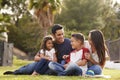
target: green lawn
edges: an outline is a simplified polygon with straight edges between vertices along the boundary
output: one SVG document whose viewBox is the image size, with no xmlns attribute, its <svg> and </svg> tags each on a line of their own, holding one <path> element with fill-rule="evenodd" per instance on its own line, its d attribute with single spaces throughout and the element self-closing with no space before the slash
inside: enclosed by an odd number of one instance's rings
<svg viewBox="0 0 120 80">
<path fill-rule="evenodd" d="M 3 75 L 3 71 L 4 72 L 8 70 L 12 70 L 11 71 L 16 69 L 23 65 L 30 63 L 32 62 L 30 61 L 25 61 L 17 59 L 14 57 L 14 64 L 13 62 L 14 65 L 13 66 L 1 67 L 0 68 L 0 80 L 120 80 L 120 70 L 114 70 L 108 69 L 104 69 L 104 72 L 102 72 L 106 75 L 111 75 L 111 78 L 110 79 L 96 78 L 88 78 L 76 76 L 70 76 L 66 77 L 62 76 L 53 76 L 41 75 L 37 76 L 23 75 Z"/>
</svg>

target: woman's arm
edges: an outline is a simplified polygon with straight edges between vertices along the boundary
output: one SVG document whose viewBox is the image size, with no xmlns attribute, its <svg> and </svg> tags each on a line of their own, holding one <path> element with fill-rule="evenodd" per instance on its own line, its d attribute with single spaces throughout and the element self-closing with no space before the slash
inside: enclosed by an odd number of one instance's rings
<svg viewBox="0 0 120 80">
<path fill-rule="evenodd" d="M 110 58 L 108 54 L 108 51 L 105 51 L 105 56 L 106 60 L 110 60 Z"/>
</svg>

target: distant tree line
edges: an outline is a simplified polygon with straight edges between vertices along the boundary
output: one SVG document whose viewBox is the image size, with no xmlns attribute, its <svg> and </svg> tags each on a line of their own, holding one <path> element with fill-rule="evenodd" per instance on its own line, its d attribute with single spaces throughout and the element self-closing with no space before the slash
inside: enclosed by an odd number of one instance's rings
<svg viewBox="0 0 120 80">
<path fill-rule="evenodd" d="M 67 36 L 69 36 L 72 34 L 70 33 L 77 32 L 81 32 L 85 34 L 86 36 L 90 30 L 93 29 L 98 29 L 102 30 L 105 35 L 106 39 L 112 39 L 110 40 L 116 39 L 120 37 L 120 11 L 119 7 L 120 9 L 120 4 L 116 3 L 113 4 L 112 0 L 64 0 L 64 6 L 62 10 L 62 12 L 59 16 L 58 14 L 55 20 L 55 23 L 59 23 L 65 25 L 65 28 L 68 34 Z"/>
</svg>

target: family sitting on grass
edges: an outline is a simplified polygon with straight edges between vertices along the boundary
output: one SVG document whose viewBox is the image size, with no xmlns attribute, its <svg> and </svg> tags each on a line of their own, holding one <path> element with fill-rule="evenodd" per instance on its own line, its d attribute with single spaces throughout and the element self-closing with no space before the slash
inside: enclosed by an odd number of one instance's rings
<svg viewBox="0 0 120 80">
<path fill-rule="evenodd" d="M 89 32 L 88 41 L 89 42 L 85 41 L 84 35 L 81 33 L 72 34 L 70 41 L 68 38 L 64 38 L 64 31 L 62 25 L 56 24 L 52 27 L 52 34 L 53 38 L 50 36 L 48 36 L 44 37 L 42 45 L 40 50 L 36 55 L 34 59 L 35 62 L 32 63 L 21 67 L 18 69 L 14 71 L 7 71 L 2 74 L 6 75 L 11 74 L 18 75 L 23 74 L 23 75 L 27 74 L 32 75 L 46 75 L 44 74 L 50 75 L 67 76 L 83 76 L 88 75 L 92 76 L 96 75 L 100 75 L 102 74 L 102 70 L 104 67 L 106 60 L 107 56 L 107 52 L 108 52 L 105 44 L 103 35 L 101 31 L 97 30 L 93 30 Z"/>
</svg>

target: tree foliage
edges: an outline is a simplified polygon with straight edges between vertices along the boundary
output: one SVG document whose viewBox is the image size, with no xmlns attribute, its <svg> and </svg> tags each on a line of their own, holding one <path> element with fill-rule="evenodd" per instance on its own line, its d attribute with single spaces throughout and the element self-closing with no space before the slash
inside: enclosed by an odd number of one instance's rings
<svg viewBox="0 0 120 80">
<path fill-rule="evenodd" d="M 42 28 L 40 27 L 35 19 L 34 20 L 31 14 L 30 16 L 30 14 L 27 7 L 26 0 L 0 0 L 0 13 L 1 11 L 0 18 L 0 23 L 4 23 L 5 25 L 3 25 L 7 27 L 9 31 L 8 36 L 9 43 L 10 42 L 14 43 L 14 46 L 28 53 L 30 52 L 32 53 L 33 51 L 33 53 L 37 51 L 40 47 L 41 39 L 43 38 L 41 38 L 43 34 L 41 32 Z M 10 24 L 8 25 L 5 24 Z M 0 29 L 2 28 L 1 26 Z"/>
<path fill-rule="evenodd" d="M 43 34 L 41 33 L 42 29 L 36 21 L 36 19 L 35 21 L 32 17 L 31 19 L 31 16 L 24 15 L 24 17 L 20 19 L 18 24 L 19 26 L 19 28 L 15 26 L 14 25 L 8 28 L 9 30 L 9 34 L 8 32 L 9 38 L 9 42 L 14 42 L 14 45 L 18 48 L 26 52 L 26 53 L 30 53 L 29 52 L 33 54 L 33 56 L 35 52 L 39 50 L 41 41 L 43 37 Z"/>
<path fill-rule="evenodd" d="M 49 28 L 54 22 L 60 24 L 64 25 L 67 37 L 70 37 L 71 34 L 77 32 L 81 32 L 87 35 L 90 30 L 93 29 L 100 29 L 104 32 L 106 39 L 115 39 L 119 37 L 120 37 L 120 10 L 117 11 L 115 10 L 120 8 L 120 5 L 116 3 L 113 6 L 112 0 L 63 0 L 63 3 L 62 0 L 0 0 L 0 32 L 5 31 L 5 27 L 7 27 L 9 31 L 8 35 L 9 37 L 9 42 L 13 42 L 15 46 L 27 52 L 36 52 L 39 48 L 41 41 L 43 37 L 43 32 L 46 36 L 46 30 L 47 32 Z M 32 10 L 34 11 L 34 15 L 30 15 L 29 10 Z M 61 11 L 61 7 L 62 9 L 62 13 L 55 16 L 56 13 Z M 37 19 L 34 19 L 33 16 L 36 16 Z M 64 5 L 64 7 L 61 6 Z M 3 9 L 3 13 L 2 11 Z M 54 19 L 55 17 L 55 21 Z"/>
<path fill-rule="evenodd" d="M 81 32 L 85 34 L 86 36 L 90 30 L 93 29 L 101 29 L 104 33 L 107 39 L 110 39 L 111 37 L 108 35 L 112 35 L 111 31 L 112 29 L 113 31 L 113 27 L 115 27 L 115 31 L 118 30 L 116 31 L 120 30 L 117 28 L 120 28 L 116 26 L 116 19 L 117 19 L 115 11 L 115 7 L 112 2 L 112 0 L 64 0 L 64 2 L 65 8 L 61 9 L 63 10 L 62 13 L 55 18 L 55 23 L 59 23 L 65 25 L 65 29 L 70 30 L 68 31 L 73 30 L 79 32 Z M 119 36 L 115 37 L 112 36 L 112 39 L 117 38 L 119 38 L 117 37 Z M 71 33 L 66 32 L 69 34 Z M 113 34 L 116 35 L 118 34 Z"/>
<path fill-rule="evenodd" d="M 62 4 L 62 0 L 30 0 L 29 3 L 29 9 L 33 9 L 35 14 L 36 15 L 38 20 L 41 27 L 43 27 L 43 30 L 44 36 L 48 34 L 47 33 L 48 27 L 52 26 L 54 23 L 54 16 L 56 12 L 60 12 Z"/>
</svg>

